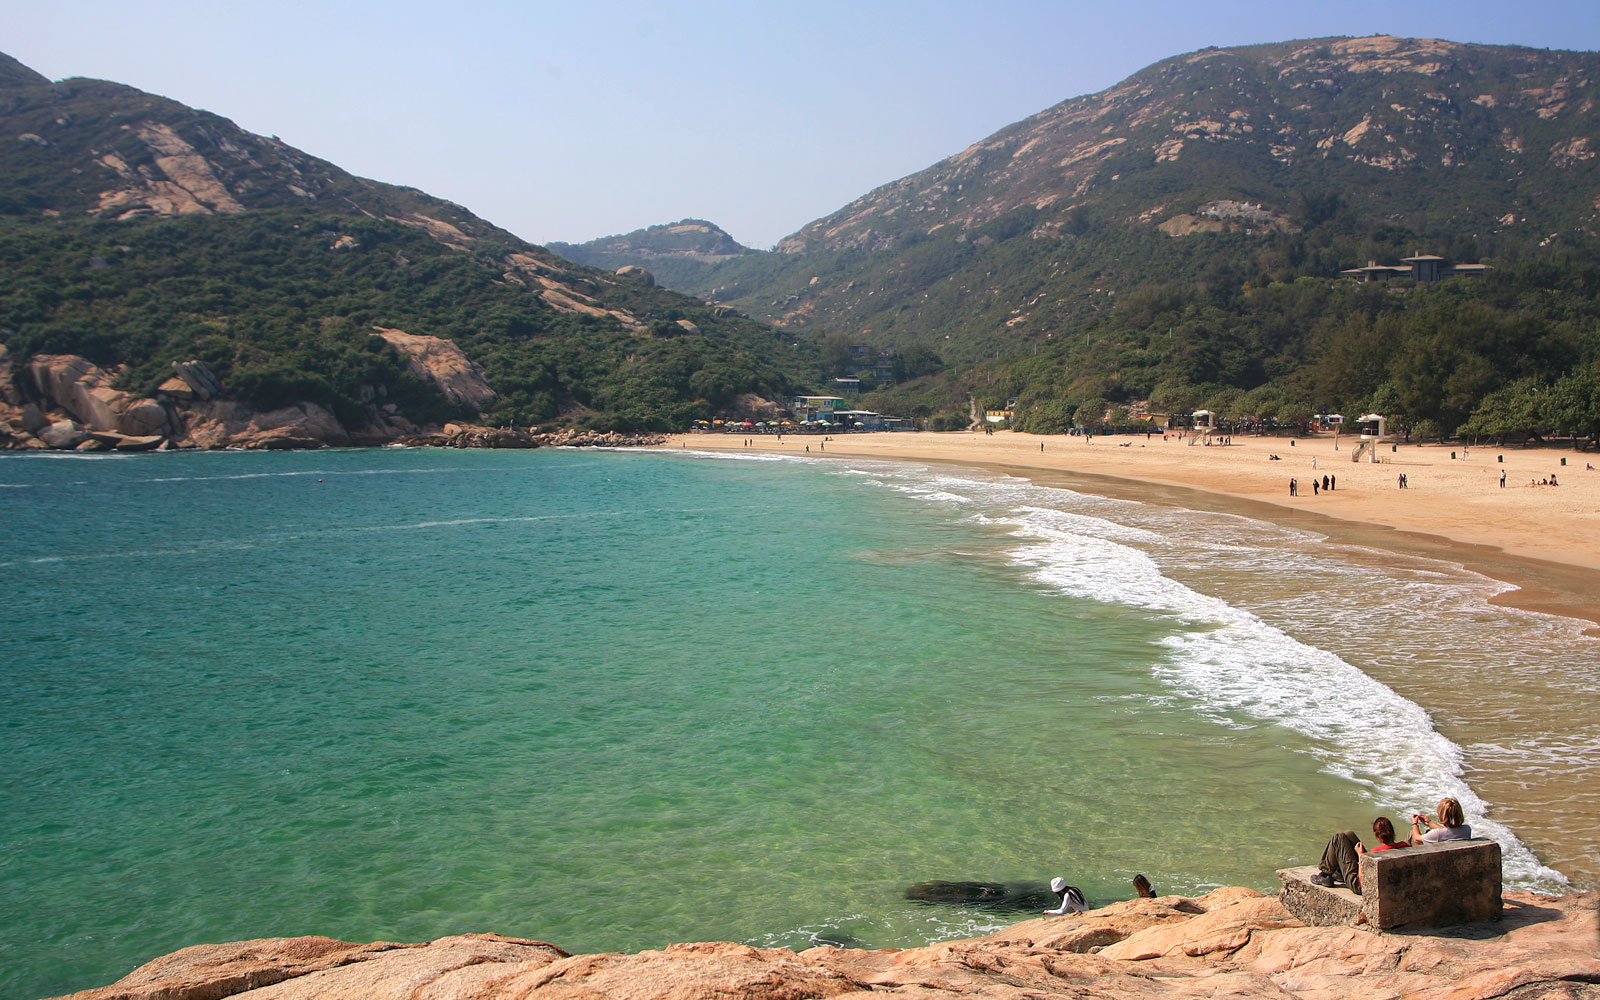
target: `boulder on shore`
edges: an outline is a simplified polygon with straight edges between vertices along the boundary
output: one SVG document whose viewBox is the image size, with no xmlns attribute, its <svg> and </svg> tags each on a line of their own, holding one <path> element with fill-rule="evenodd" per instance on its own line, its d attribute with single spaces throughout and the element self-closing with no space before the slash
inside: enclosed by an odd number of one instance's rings
<svg viewBox="0 0 1600 1000">
<path fill-rule="evenodd" d="M 373 997 L 471 998 L 475 1000 L 571 1000 L 612 997 L 639 1000 L 743 996 L 771 1000 L 890 994 L 938 1000 L 1076 998 L 1147 1000 L 1206 997 L 1234 1000 L 1376 1000 L 1400 996 L 1446 1000 L 1600 1000 L 1600 959 L 1595 956 L 1598 892 L 1559 897 L 1509 892 L 1504 922 L 1454 930 L 1449 936 L 1380 934 L 1346 927 L 1304 927 L 1273 898 L 1248 889 L 1224 888 L 1203 896 L 1136 899 L 1080 914 L 1028 920 L 986 937 L 905 949 L 815 947 L 801 952 L 728 943 L 681 944 L 635 954 L 572 955 L 549 943 L 489 934 L 458 935 L 420 944 L 356 944 L 317 937 L 267 939 L 190 947 L 150 962 L 113 985 L 72 994 L 72 1000 L 169 1000 L 177 998 L 288 1000 L 366 1000 Z"/>
</svg>

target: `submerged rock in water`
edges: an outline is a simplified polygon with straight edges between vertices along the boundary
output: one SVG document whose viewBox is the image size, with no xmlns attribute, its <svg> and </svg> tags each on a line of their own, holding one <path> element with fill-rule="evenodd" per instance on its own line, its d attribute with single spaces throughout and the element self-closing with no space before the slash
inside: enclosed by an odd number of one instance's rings
<svg viewBox="0 0 1600 1000">
<path fill-rule="evenodd" d="M 906 890 L 905 898 L 916 901 L 981 907 L 990 909 L 1025 910 L 1053 908 L 1059 905 L 1059 899 L 1042 883 L 1013 883 L 933 880 L 914 884 Z"/>
</svg>

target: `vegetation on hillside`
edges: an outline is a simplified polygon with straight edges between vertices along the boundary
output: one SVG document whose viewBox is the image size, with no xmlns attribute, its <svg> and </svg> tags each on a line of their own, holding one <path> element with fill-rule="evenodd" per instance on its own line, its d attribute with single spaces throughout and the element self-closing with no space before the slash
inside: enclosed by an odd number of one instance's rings
<svg viewBox="0 0 1600 1000">
<path fill-rule="evenodd" d="M 788 340 L 749 320 L 718 318 L 702 302 L 662 290 L 622 285 L 608 291 L 607 306 L 630 310 L 647 328 L 630 333 L 613 319 L 552 310 L 527 289 L 502 278 L 504 267 L 491 258 L 448 248 L 413 226 L 358 217 L 267 211 L 233 216 L 116 222 L 57 222 L 0 226 L 0 336 L 17 359 L 37 353 L 79 353 L 104 366 L 125 366 L 120 384 L 140 394 L 153 391 L 177 359 L 200 358 L 221 376 L 228 394 L 267 409 L 303 399 L 327 405 L 343 420 L 359 423 L 363 393 L 381 385 L 407 416 L 422 422 L 469 416 L 408 372 L 403 359 L 373 331 L 380 326 L 451 339 L 481 366 L 500 397 L 486 419 L 528 425 L 571 419 L 595 429 L 654 430 L 677 428 L 722 410 L 737 393 L 783 394 L 797 354 Z M 678 320 L 692 322 L 701 332 L 686 331 Z"/>
</svg>

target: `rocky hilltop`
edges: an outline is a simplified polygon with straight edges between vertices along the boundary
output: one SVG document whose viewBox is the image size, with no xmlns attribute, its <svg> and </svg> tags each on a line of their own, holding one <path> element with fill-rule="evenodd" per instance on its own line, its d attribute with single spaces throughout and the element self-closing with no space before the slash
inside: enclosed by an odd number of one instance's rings
<svg viewBox="0 0 1600 1000">
<path fill-rule="evenodd" d="M 615 257 L 636 257 L 643 258 L 680 257 L 711 263 L 756 252 L 738 243 L 729 234 L 713 223 L 697 219 L 685 219 L 675 223 L 651 226 L 622 235 L 598 238 L 577 245 L 558 242 L 547 244 L 547 248 L 570 260 L 601 266 Z"/>
<path fill-rule="evenodd" d="M 1386 1000 L 1403 996 L 1420 1000 L 1592 1000 L 1600 996 L 1596 893 L 1558 898 L 1507 892 L 1504 921 L 1437 934 L 1378 934 L 1355 928 L 1301 926 L 1273 896 L 1230 887 L 1193 899 L 1173 896 L 1119 903 L 1080 915 L 1029 920 L 987 937 L 908 949 L 860 950 L 825 946 L 797 952 L 727 943 L 685 944 L 634 954 L 573 955 L 548 943 L 484 934 L 449 937 L 422 944 L 353 944 L 320 937 L 282 938 L 190 947 L 151 962 L 112 985 L 71 995 L 76 1000 L 334 1000 L 382 997 L 458 1000 L 763 998 L 773 1000 L 831 997 L 902 996 L 1007 1000 L 1213 997 L 1237 1000 Z"/>
<path fill-rule="evenodd" d="M 1299 194 L 1332 190 L 1403 220 L 1442 210 L 1456 215 L 1449 221 L 1485 230 L 1522 225 L 1537 239 L 1550 231 L 1600 218 L 1600 141 L 1596 83 L 1600 54 L 1461 44 L 1442 40 L 1375 36 L 1205 50 L 1163 61 L 1104 91 L 1071 99 L 1000 131 L 924 171 L 885 185 L 778 243 L 782 253 L 855 248 L 886 250 L 941 233 L 955 238 L 1022 209 L 1036 238 L 1057 236 L 1075 226 L 1074 209 L 1086 208 L 1179 234 L 1196 230 L 1298 228 L 1308 209 Z"/>
<path fill-rule="evenodd" d="M 696 287 L 718 266 L 759 252 L 740 244 L 714 223 L 697 219 L 685 219 L 675 223 L 651 226 L 618 236 L 603 237 L 580 244 L 550 243 L 546 248 L 566 259 L 606 270 L 642 268 L 659 277 L 664 286 L 680 289 Z"/>
</svg>

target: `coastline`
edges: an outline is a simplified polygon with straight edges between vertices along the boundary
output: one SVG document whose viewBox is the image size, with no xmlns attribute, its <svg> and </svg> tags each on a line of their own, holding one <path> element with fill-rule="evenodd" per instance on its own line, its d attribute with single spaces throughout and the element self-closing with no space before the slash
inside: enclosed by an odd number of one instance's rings
<svg viewBox="0 0 1600 1000">
<path fill-rule="evenodd" d="M 1403 444 L 1377 465 L 1350 462 L 1349 437 L 1246 437 L 1227 447 L 1190 446 L 1176 438 L 1117 436 L 1092 439 L 997 432 L 900 432 L 896 433 L 743 437 L 731 434 L 674 434 L 661 448 L 782 454 L 820 460 L 833 457 L 920 461 L 980 468 L 1107 496 L 1243 515 L 1319 534 L 1334 542 L 1452 562 L 1509 586 L 1492 602 L 1521 610 L 1589 621 L 1588 635 L 1600 638 L 1600 610 L 1591 597 L 1600 591 L 1600 471 L 1584 470 L 1597 457 L 1568 449 L 1467 449 L 1463 460 L 1461 447 Z M 1308 496 L 1312 474 L 1338 478 L 1333 491 Z M 1529 480 L 1559 475 L 1560 486 L 1531 486 Z M 1302 496 L 1288 496 L 1289 478 L 1299 479 Z M 1400 490 L 1395 477 L 1408 475 L 1408 488 Z M 1499 487 L 1499 470 L 1506 470 L 1506 487 Z"/>
</svg>

